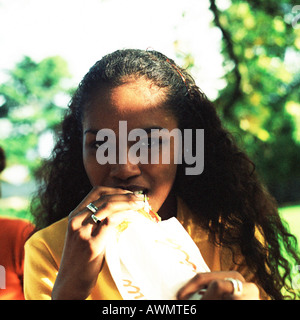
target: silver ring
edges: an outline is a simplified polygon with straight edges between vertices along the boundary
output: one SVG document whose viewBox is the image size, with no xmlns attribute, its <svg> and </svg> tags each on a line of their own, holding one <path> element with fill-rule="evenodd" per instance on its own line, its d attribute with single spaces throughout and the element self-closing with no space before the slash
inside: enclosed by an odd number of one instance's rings
<svg viewBox="0 0 300 320">
<path fill-rule="evenodd" d="M 100 209 L 93 204 L 94 203 L 89 203 L 87 206 L 87 207 L 92 213 L 91 217 L 94 223 L 98 224 L 102 222 L 101 221 L 97 216 L 96 218 L 95 213 Z"/>
<path fill-rule="evenodd" d="M 99 210 L 98 207 L 96 207 L 93 203 L 89 203 L 86 207 L 93 213 L 95 213 Z"/>
<path fill-rule="evenodd" d="M 92 213 L 91 217 L 93 221 L 97 224 L 101 223 L 101 220 L 93 214 Z"/>
<path fill-rule="evenodd" d="M 223 280 L 228 281 L 230 281 L 231 282 L 233 286 L 233 290 L 232 295 L 241 295 L 243 290 L 243 285 L 241 281 L 237 279 L 231 278 L 226 278 Z"/>
</svg>

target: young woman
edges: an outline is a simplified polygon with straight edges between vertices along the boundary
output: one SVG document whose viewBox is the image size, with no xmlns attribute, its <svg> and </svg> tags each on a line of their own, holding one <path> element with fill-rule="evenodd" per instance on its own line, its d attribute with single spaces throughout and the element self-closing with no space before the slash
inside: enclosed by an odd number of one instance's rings
<svg viewBox="0 0 300 320">
<path fill-rule="evenodd" d="M 175 216 L 184 226 L 198 246 L 204 259 L 212 272 L 198 274 L 178 292 L 177 299 L 186 299 L 192 294 L 202 289 L 207 289 L 202 299 L 283 299 L 282 288 L 293 294 L 290 284 L 290 265 L 281 252 L 282 246 L 296 265 L 300 263 L 296 253 L 294 239 L 283 226 L 274 200 L 258 180 L 252 163 L 238 147 L 231 136 L 222 126 L 214 107 L 196 85 L 190 75 L 161 53 L 154 51 L 130 50 L 120 50 L 106 56 L 96 63 L 83 79 L 73 97 L 62 125 L 62 131 L 51 160 L 41 170 L 43 184 L 33 206 L 37 226 L 47 227 L 37 232 L 26 244 L 25 274 L 25 295 L 27 299 L 121 299 L 105 262 L 104 251 L 107 235 L 121 212 L 140 209 L 145 204 L 134 191 L 142 191 L 148 194 L 150 204 L 163 220 Z M 128 131 L 139 128 L 149 132 L 154 128 L 175 129 L 204 129 L 204 171 L 199 175 L 187 175 L 185 169 L 189 167 L 184 158 L 182 164 L 175 164 L 175 145 L 170 145 L 170 164 L 133 163 L 128 161 L 100 165 L 96 158 L 97 150 L 101 144 L 96 138 L 98 130 L 109 129 L 116 134 L 116 147 L 118 151 L 120 121 L 126 121 Z M 193 139 L 192 151 L 196 149 L 197 140 Z M 134 142 L 128 142 L 128 149 Z"/>
</svg>

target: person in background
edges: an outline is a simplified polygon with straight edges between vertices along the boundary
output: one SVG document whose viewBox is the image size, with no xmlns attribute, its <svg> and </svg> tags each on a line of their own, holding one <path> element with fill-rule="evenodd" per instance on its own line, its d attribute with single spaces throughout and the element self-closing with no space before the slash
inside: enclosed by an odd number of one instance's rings
<svg viewBox="0 0 300 320">
<path fill-rule="evenodd" d="M 0 217 L 0 267 L 1 265 L 0 274 L 0 300 L 24 300 L 23 287 L 24 254 L 24 244 L 34 230 L 34 226 L 28 221 L 24 219 L 20 219 L 5 217 Z M 0 146 L 0 173 L 5 169 L 5 155 L 4 151 Z"/>
<path fill-rule="evenodd" d="M 0 147 L 0 175 L 1 173 L 5 168 L 6 164 L 6 160 L 5 153 L 2 147 Z M 1 182 L 0 180 L 0 182 L 0 199 L 2 195 Z"/>
</svg>

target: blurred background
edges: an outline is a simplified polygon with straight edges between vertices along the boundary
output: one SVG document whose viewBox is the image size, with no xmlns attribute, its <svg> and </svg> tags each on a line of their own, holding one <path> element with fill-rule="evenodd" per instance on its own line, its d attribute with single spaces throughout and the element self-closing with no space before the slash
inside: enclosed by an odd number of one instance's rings
<svg viewBox="0 0 300 320">
<path fill-rule="evenodd" d="M 34 173 L 43 159 L 49 157 L 55 140 L 55 134 L 74 89 L 91 66 L 104 55 L 120 48 L 151 48 L 160 51 L 174 59 L 182 66 L 190 70 L 198 85 L 216 105 L 219 114 L 225 124 L 233 133 L 241 147 L 246 151 L 254 162 L 261 178 L 278 201 L 281 215 L 288 223 L 291 231 L 300 239 L 300 34 L 300 7 L 292 0 L 184 0 L 4 0 L 0 0 L 0 146 L 5 150 L 6 166 L 0 177 L 1 185 L 0 214 L 31 219 L 28 207 L 31 196 L 35 189 Z"/>
</svg>

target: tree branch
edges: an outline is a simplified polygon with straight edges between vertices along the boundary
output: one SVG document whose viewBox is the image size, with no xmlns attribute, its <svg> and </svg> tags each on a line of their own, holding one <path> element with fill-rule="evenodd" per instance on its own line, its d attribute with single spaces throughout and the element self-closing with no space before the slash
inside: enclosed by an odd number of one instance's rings
<svg viewBox="0 0 300 320">
<path fill-rule="evenodd" d="M 232 107 L 241 95 L 240 87 L 241 81 L 241 75 L 238 68 L 239 62 L 237 57 L 234 52 L 233 42 L 232 42 L 230 33 L 223 27 L 220 21 L 220 12 L 216 5 L 215 0 L 210 0 L 210 9 L 214 16 L 214 22 L 217 27 L 221 30 L 228 54 L 229 58 L 233 61 L 234 64 L 233 73 L 235 77 L 235 83 L 231 94 L 229 99 L 224 104 L 223 109 L 223 113 L 225 118 L 233 118 L 234 116 L 232 112 Z"/>
</svg>

